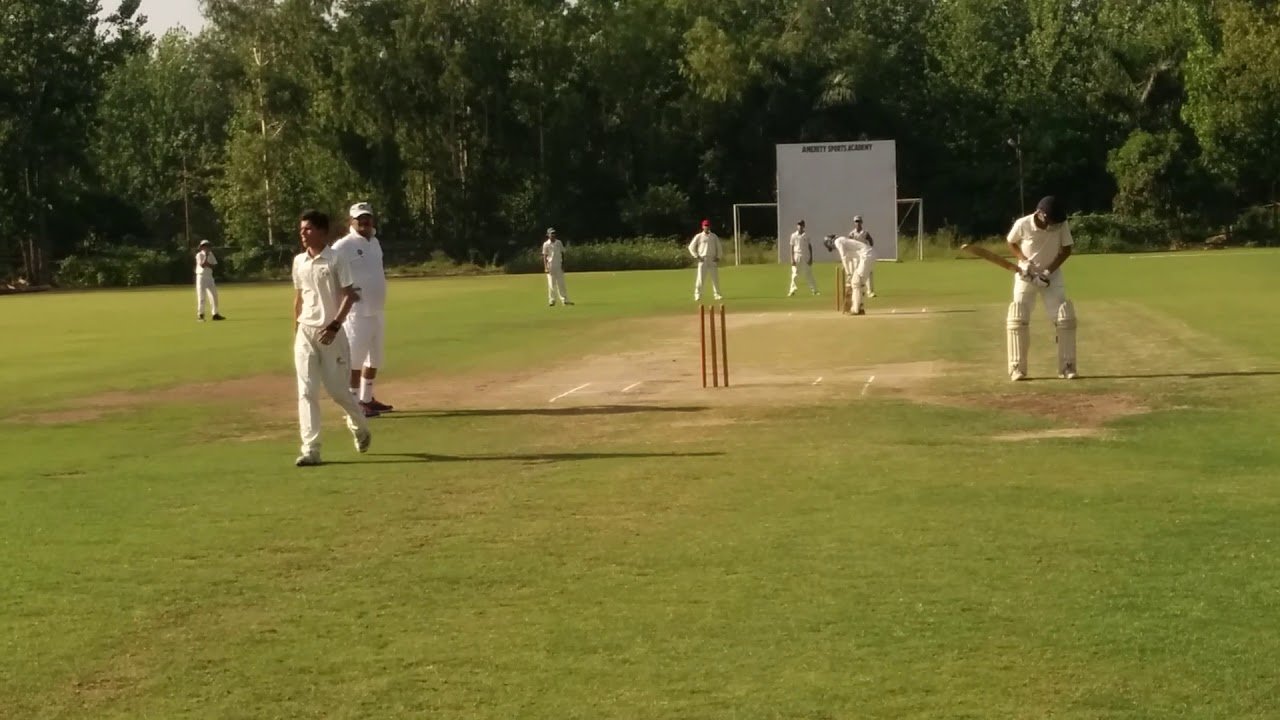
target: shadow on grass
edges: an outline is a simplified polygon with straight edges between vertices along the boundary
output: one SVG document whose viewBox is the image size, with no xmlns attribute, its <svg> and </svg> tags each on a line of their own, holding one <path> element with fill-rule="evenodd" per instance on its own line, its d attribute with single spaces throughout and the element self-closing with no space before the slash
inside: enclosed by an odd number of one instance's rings
<svg viewBox="0 0 1280 720">
<path fill-rule="evenodd" d="M 948 314 L 966 314 L 975 313 L 976 309 L 927 309 L 922 311 L 895 309 L 879 310 L 869 311 L 868 314 L 877 315 L 925 315 Z"/>
<path fill-rule="evenodd" d="M 408 418 L 492 417 L 537 415 L 544 416 L 561 416 L 565 417 L 603 415 L 616 415 L 646 413 L 692 413 L 708 410 L 703 406 L 612 405 L 549 407 L 500 408 L 490 408 L 392 411 L 379 416 L 377 422 L 387 419 Z"/>
<path fill-rule="evenodd" d="M 1257 371 L 1203 372 L 1173 373 L 1142 373 L 1120 374 L 1099 374 L 1081 375 L 1071 382 L 1093 380 L 1134 379 L 1167 379 L 1172 378 L 1195 379 L 1211 379 L 1237 377 L 1253 377 L 1280 376 L 1280 370 L 1261 370 Z M 1023 382 L 1049 381 L 1061 379 L 1054 377 L 1043 377 L 1039 378 L 1026 378 Z"/>
<path fill-rule="evenodd" d="M 457 455 L 430 453 L 371 453 L 368 460 L 325 461 L 323 465 L 350 465 L 406 463 L 433 463 L 489 461 L 565 462 L 570 461 L 624 459 L 665 458 L 694 458 L 723 456 L 724 452 L 712 451 L 698 452 L 569 452 Z"/>
</svg>

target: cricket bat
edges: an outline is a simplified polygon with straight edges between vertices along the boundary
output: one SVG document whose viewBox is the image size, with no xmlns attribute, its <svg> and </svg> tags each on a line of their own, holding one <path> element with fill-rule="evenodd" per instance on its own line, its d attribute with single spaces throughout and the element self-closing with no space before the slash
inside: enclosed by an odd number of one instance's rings
<svg viewBox="0 0 1280 720">
<path fill-rule="evenodd" d="M 1017 265 L 987 249 L 978 245 L 972 244 L 963 244 L 961 248 L 980 258 L 992 263 L 1006 270 L 1016 273 L 1022 272 Z"/>
</svg>

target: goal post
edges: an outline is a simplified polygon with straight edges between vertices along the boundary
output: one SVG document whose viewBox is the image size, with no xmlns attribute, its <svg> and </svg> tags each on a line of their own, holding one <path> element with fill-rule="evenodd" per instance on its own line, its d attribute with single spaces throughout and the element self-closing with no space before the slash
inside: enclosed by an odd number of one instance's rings
<svg viewBox="0 0 1280 720">
<path fill-rule="evenodd" d="M 732 206 L 733 228 L 733 236 L 735 256 L 735 265 L 741 265 L 741 244 L 740 221 L 740 208 L 776 208 L 778 203 L 736 203 Z"/>
<path fill-rule="evenodd" d="M 902 229 L 914 209 L 916 214 L 916 242 L 918 250 L 918 259 L 923 261 L 924 257 L 923 247 L 924 237 L 923 206 L 923 198 L 899 198 L 897 202 L 899 217 L 897 227 L 898 238 L 902 238 Z"/>
</svg>

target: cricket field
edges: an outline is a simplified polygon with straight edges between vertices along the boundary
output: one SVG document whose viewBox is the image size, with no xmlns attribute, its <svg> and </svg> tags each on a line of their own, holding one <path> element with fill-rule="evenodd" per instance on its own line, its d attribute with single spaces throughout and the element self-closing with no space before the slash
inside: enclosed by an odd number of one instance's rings
<svg viewBox="0 0 1280 720">
<path fill-rule="evenodd" d="M 816 268 L 822 296 L 786 298 L 786 266 L 722 267 L 732 388 L 701 389 L 693 271 L 568 274 L 573 307 L 548 308 L 542 275 L 392 281 L 379 398 L 397 411 L 372 420 L 373 448 L 358 456 L 332 404 L 326 401 L 324 467 L 294 468 L 298 443 L 288 284 L 221 285 L 223 323 L 196 323 L 191 287 L 0 297 L 6 408 L 0 411 L 0 639 L 0 715 L 10 718 L 443 718 L 527 719 L 850 718 L 1276 718 L 1280 706 L 1280 344 L 1280 252 L 1236 251 L 1073 257 L 1063 270 L 1079 317 L 1079 380 L 1057 380 L 1052 330 L 1039 305 L 1032 319 L 1031 381 L 1010 384 L 1005 373 L 1005 316 L 1011 278 L 978 259 L 879 265 L 866 317 L 834 312 L 832 264 Z"/>
</svg>

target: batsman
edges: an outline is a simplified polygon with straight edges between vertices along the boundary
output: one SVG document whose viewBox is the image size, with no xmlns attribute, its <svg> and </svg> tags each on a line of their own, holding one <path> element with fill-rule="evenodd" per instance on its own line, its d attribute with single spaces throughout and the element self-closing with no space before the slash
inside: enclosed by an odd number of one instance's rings
<svg viewBox="0 0 1280 720">
<path fill-rule="evenodd" d="M 1030 337 L 1029 318 L 1034 308 L 1037 295 L 1042 298 L 1048 316 L 1055 329 L 1058 358 L 1058 377 L 1073 380 L 1077 377 L 1076 352 L 1076 336 L 1077 320 L 1073 304 L 1066 297 L 1062 266 L 1071 255 L 1073 242 L 1063 206 L 1051 195 L 1040 200 L 1034 213 L 1017 219 L 1007 237 L 1007 243 L 1019 263 L 1013 286 L 1013 300 L 1009 307 L 1007 319 L 1009 373 L 1012 381 L 1026 379 Z"/>
</svg>

